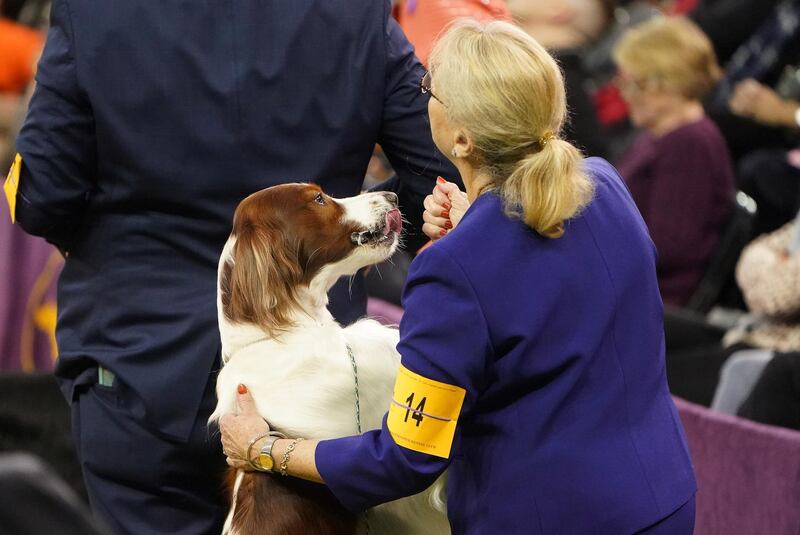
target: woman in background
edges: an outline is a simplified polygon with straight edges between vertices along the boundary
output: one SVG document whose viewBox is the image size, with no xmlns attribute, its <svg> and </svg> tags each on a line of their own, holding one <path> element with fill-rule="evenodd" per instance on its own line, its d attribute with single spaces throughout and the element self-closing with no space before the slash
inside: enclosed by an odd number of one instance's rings
<svg viewBox="0 0 800 535">
<path fill-rule="evenodd" d="M 701 100 L 714 85 L 721 74 L 711 44 L 703 33 L 690 21 L 679 18 L 656 18 L 635 28 L 624 35 L 613 54 L 619 69 L 618 84 L 629 106 L 632 123 L 644 130 L 622 158 L 618 166 L 647 225 L 658 252 L 657 273 L 662 297 L 665 303 L 681 306 L 687 303 L 703 275 L 732 209 L 734 196 L 734 174 L 729 153 L 723 137 L 713 122 L 705 116 Z"/>
</svg>

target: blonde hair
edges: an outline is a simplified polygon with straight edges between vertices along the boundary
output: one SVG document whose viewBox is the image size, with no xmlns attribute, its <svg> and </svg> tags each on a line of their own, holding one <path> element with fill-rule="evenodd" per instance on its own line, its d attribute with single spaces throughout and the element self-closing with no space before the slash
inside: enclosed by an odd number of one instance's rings
<svg viewBox="0 0 800 535">
<path fill-rule="evenodd" d="M 614 60 L 621 69 L 636 78 L 651 81 L 660 84 L 660 88 L 674 91 L 688 99 L 700 99 L 712 89 L 721 76 L 722 72 L 710 41 L 700 28 L 684 17 L 657 17 L 626 32 L 613 51 Z"/>
<path fill-rule="evenodd" d="M 564 84 L 559 66 L 543 47 L 525 32 L 506 22 L 494 21 L 482 25 L 472 20 L 460 20 L 453 24 L 435 45 L 430 58 L 436 93 L 447 104 L 445 111 L 449 122 L 468 131 L 474 145 L 471 163 L 493 176 L 493 187 L 502 194 L 508 214 L 518 217 L 544 237 L 557 238 L 563 234 L 565 221 L 576 215 L 592 198 L 593 186 L 584 170 L 582 153 L 570 143 L 557 137 L 567 114 Z"/>
</svg>

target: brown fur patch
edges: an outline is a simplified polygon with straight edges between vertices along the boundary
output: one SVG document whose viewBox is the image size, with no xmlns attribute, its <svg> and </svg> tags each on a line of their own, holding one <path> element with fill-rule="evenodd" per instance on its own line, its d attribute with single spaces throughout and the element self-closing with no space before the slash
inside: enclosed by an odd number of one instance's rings
<svg viewBox="0 0 800 535">
<path fill-rule="evenodd" d="M 227 316 L 227 312 L 230 308 L 231 290 L 230 282 L 232 269 L 232 265 L 229 259 L 223 264 L 222 271 L 219 282 L 219 289 L 221 297 L 221 303 L 224 311 L 226 311 L 226 318 Z"/>
<path fill-rule="evenodd" d="M 274 337 L 290 326 L 289 316 L 292 309 L 298 307 L 296 289 L 301 285 L 307 285 L 324 265 L 344 258 L 354 247 L 350 238 L 353 232 L 361 230 L 352 225 L 342 225 L 343 208 L 334 200 L 323 194 L 324 206 L 314 200 L 322 193 L 318 186 L 310 184 L 286 184 L 265 189 L 250 196 L 240 203 L 234 217 L 233 234 L 236 240 L 232 255 L 233 266 L 224 265 L 220 283 L 224 315 L 232 322 L 257 324 Z"/>
<path fill-rule="evenodd" d="M 357 533 L 357 516 L 344 509 L 324 486 L 293 478 L 286 478 L 273 474 L 249 473 L 244 474 L 236 499 L 236 508 L 233 521 L 233 528 L 237 534 L 246 535 L 340 535 Z M 230 469 L 234 481 L 236 476 L 236 469 Z"/>
</svg>

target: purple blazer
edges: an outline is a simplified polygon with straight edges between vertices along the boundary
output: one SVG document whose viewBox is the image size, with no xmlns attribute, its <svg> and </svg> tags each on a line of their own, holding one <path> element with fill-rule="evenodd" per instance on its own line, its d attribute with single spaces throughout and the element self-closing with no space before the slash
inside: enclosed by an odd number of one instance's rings
<svg viewBox="0 0 800 535">
<path fill-rule="evenodd" d="M 656 279 L 654 248 L 643 221 L 620 176 L 608 162 L 592 157 L 584 162 L 597 187 L 594 199 L 581 215 L 568 222 L 563 238 L 547 240 L 504 212 L 501 200 L 491 192 L 478 197 L 456 230 L 414 259 L 407 283 L 399 349 L 404 367 L 417 375 L 466 390 L 452 445 L 446 458 L 399 446 L 384 421 L 383 428 L 358 436 L 320 442 L 315 461 L 326 484 L 346 507 L 356 510 L 420 491 L 449 466 L 448 513 L 454 533 L 632 533 L 656 523 L 692 499 L 696 486 L 685 438 L 665 380 L 662 305 Z M 428 407 L 408 419 L 408 426 L 425 425 L 436 410 Z"/>
</svg>

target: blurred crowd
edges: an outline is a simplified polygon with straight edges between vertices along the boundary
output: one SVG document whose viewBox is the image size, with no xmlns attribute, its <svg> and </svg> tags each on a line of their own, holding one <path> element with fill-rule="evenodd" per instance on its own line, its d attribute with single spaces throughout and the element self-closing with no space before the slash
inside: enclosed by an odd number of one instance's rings
<svg viewBox="0 0 800 535">
<path fill-rule="evenodd" d="M 763 423 L 800 428 L 800 207 L 800 0 L 676 0 L 672 1 L 550 0 L 396 0 L 393 11 L 424 64 L 438 34 L 455 18 L 512 20 L 550 50 L 561 63 L 567 86 L 570 120 L 562 135 L 581 147 L 586 155 L 606 157 L 620 170 L 657 246 L 659 284 L 664 302 L 668 374 L 673 394 Z M 61 256 L 47 244 L 22 233 L 6 217 L 0 218 L 0 246 L 8 258 L 0 282 L 0 369 L 49 369 L 57 352 L 52 334 L 56 318 L 55 288 Z M 47 25 L 47 0 L 0 1 L 0 162 L 8 167 L 13 157 L 14 136 L 24 115 Z M 369 292 L 375 298 L 398 306 L 407 268 L 416 251 L 405 251 L 367 273 Z M 392 175 L 392 169 L 377 146 L 365 178 L 365 188 Z"/>
</svg>

